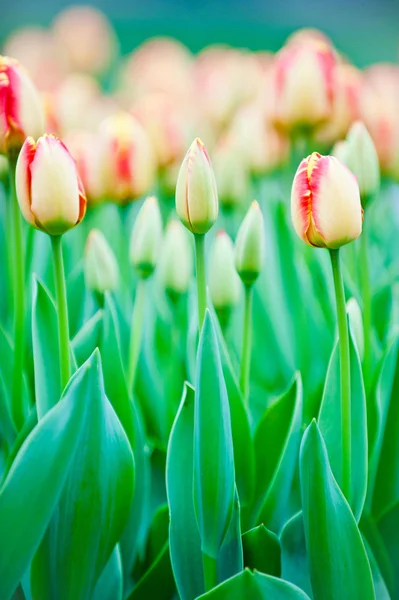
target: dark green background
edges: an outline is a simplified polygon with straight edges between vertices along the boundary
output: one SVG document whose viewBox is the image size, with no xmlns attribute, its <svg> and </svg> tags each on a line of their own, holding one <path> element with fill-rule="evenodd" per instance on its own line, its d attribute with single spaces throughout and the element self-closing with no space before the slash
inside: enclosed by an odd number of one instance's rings
<svg viewBox="0 0 399 600">
<path fill-rule="evenodd" d="M 293 0 L 285 1 L 273 0 L 204 0 L 200 1 L 178 0 L 101 0 L 90 3 L 103 10 L 110 18 L 117 31 L 124 54 L 149 37 L 157 35 L 169 35 L 178 38 L 195 51 L 210 43 L 225 42 L 253 49 L 278 49 L 288 34 L 299 27 L 310 26 L 320 28 L 330 35 L 338 48 L 360 66 L 383 60 L 397 61 L 399 46 L 399 0 Z M 4 39 L 15 27 L 27 24 L 49 24 L 60 9 L 71 3 L 63 0 L 0 0 L 0 41 Z"/>
</svg>

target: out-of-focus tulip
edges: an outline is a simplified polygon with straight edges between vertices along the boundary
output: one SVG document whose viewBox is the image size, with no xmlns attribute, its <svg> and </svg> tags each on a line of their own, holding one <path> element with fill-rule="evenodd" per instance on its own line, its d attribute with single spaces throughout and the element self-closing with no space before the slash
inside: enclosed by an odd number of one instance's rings
<svg viewBox="0 0 399 600">
<path fill-rule="evenodd" d="M 44 114 L 39 96 L 31 80 L 21 65 L 15 60 L 5 56 L 0 56 L 0 152 L 5 153 L 19 151 L 27 136 L 39 137 L 44 132 Z"/>
<path fill-rule="evenodd" d="M 248 201 L 250 174 L 247 157 L 238 140 L 231 136 L 226 136 L 216 147 L 213 154 L 213 161 L 217 186 L 218 194 L 221 204 L 227 208 L 232 208 Z"/>
<path fill-rule="evenodd" d="M 35 142 L 33 138 L 29 137 L 25 141 L 18 158 L 16 168 L 16 188 L 18 200 L 23 216 L 33 226 L 51 235 L 61 235 L 76 225 L 83 219 L 86 209 L 86 196 L 74 160 L 63 143 L 53 135 L 44 135 Z"/>
<path fill-rule="evenodd" d="M 378 191 L 380 184 L 380 174 L 379 163 L 377 153 L 372 139 L 366 128 L 362 122 L 358 121 L 354 123 L 349 131 L 345 145 L 338 150 L 341 160 L 352 172 L 356 176 L 360 192 L 361 201 L 364 207 L 369 200 L 374 197 Z"/>
<path fill-rule="evenodd" d="M 236 251 L 235 260 L 236 269 L 243 283 L 247 286 L 251 286 L 257 279 L 261 271 L 264 262 L 265 242 L 265 233 L 263 216 L 257 201 L 253 201 L 239 229 L 236 240 L 235 247 Z"/>
<path fill-rule="evenodd" d="M 235 266 L 235 252 L 233 243 L 231 239 L 224 230 L 218 231 L 214 241 L 209 264 L 209 290 L 211 299 L 216 311 L 225 313 L 230 311 L 238 302 L 240 293 L 240 281 Z"/>
<path fill-rule="evenodd" d="M 74 159 L 86 193 L 87 199 L 89 205 L 97 205 L 103 198 L 103 193 L 99 161 L 98 137 L 94 134 L 84 131 L 74 130 L 64 136 L 64 141 Z"/>
<path fill-rule="evenodd" d="M 288 44 L 276 55 L 274 69 L 274 121 L 281 127 L 287 130 L 299 128 L 309 129 L 319 125 L 331 117 L 334 103 L 336 57 L 331 45 L 322 41 L 309 40 L 302 42 L 292 42 Z"/>
<path fill-rule="evenodd" d="M 190 147 L 184 159 L 179 172 L 176 187 L 176 212 L 183 224 L 194 234 L 204 234 L 214 225 L 218 215 L 218 197 L 213 168 L 207 151 L 201 140 L 196 138 Z"/>
<path fill-rule="evenodd" d="M 108 291 L 113 291 L 117 288 L 119 275 L 118 265 L 114 254 L 104 235 L 97 229 L 92 229 L 89 234 L 87 239 L 84 256 L 84 270 L 86 286 L 91 290 L 100 294 L 103 294 Z"/>
<path fill-rule="evenodd" d="M 355 239 L 361 234 L 363 215 L 360 198 L 359 188 L 355 177 L 346 166 L 333 156 L 322 156 L 316 152 L 301 161 L 294 179 L 291 194 L 291 214 L 294 228 L 298 236 L 309 245 L 323 248 L 336 249 Z"/>
<path fill-rule="evenodd" d="M 338 63 L 336 67 L 335 78 L 335 89 L 333 107 L 331 116 L 326 124 L 321 126 L 316 133 L 316 141 L 322 143 L 330 148 L 332 143 L 346 135 L 350 126 L 360 116 L 360 96 L 362 88 L 362 75 L 360 71 L 350 64 L 342 63 Z"/>
<path fill-rule="evenodd" d="M 193 273 L 193 253 L 188 232 L 178 220 L 170 220 L 167 226 L 161 250 L 159 270 L 160 281 L 168 296 L 174 299 L 187 292 Z"/>
<path fill-rule="evenodd" d="M 128 113 L 120 112 L 106 119 L 100 126 L 98 144 L 99 166 L 98 173 L 101 181 L 100 186 L 103 191 L 103 196 L 121 203 L 138 198 L 150 192 L 155 182 L 156 170 L 156 160 L 152 145 L 147 133 L 139 122 Z"/>
<path fill-rule="evenodd" d="M 157 264 L 160 252 L 162 240 L 162 221 L 158 203 L 156 197 L 152 196 L 146 198 L 136 218 L 132 232 L 131 237 L 129 254 L 131 263 L 140 277 L 144 279 L 148 278 L 153 272 Z"/>
<path fill-rule="evenodd" d="M 97 75 L 103 73 L 109 66 L 115 54 L 116 48 L 116 40 L 115 35 L 109 22 L 104 14 L 92 6 L 72 6 L 59 13 L 53 24 L 54 35 L 58 43 L 64 59 L 71 70 L 75 70 L 90 73 Z"/>
</svg>

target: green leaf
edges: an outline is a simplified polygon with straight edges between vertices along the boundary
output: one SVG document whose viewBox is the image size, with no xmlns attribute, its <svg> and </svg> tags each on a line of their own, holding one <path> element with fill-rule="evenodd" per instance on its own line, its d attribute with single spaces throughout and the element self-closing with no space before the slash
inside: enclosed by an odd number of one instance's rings
<svg viewBox="0 0 399 600">
<path fill-rule="evenodd" d="M 298 373 L 286 392 L 271 405 L 266 410 L 255 432 L 256 479 L 255 500 L 252 519 L 254 524 L 262 522 L 272 530 L 279 531 L 286 520 L 287 514 L 287 503 L 296 466 L 299 446 L 302 411 L 302 386 L 301 379 Z"/>
<path fill-rule="evenodd" d="M 382 576 L 377 562 L 373 554 L 372 550 L 370 546 L 364 537 L 363 540 L 367 553 L 372 573 L 375 595 L 376 599 L 381 600 L 391 600 L 387 587 L 384 580 Z"/>
<path fill-rule="evenodd" d="M 57 310 L 49 291 L 34 275 L 33 279 L 32 302 L 32 337 L 34 364 L 34 371 L 36 406 L 39 420 L 58 402 L 62 391 L 60 378 L 59 355 L 58 327 Z"/>
<path fill-rule="evenodd" d="M 32 594 L 42 600 L 54 598 L 55 593 L 59 600 L 67 599 L 82 600 L 91 596 L 97 581 L 110 557 L 114 547 L 120 538 L 126 526 L 133 497 L 134 481 L 134 460 L 127 437 L 105 393 L 99 352 L 96 349 L 90 362 L 91 366 L 84 385 L 80 389 L 80 402 L 86 405 L 83 427 L 78 446 L 54 516 L 32 566 Z"/>
<path fill-rule="evenodd" d="M 399 502 L 394 505 L 381 516 L 377 523 L 378 531 L 384 544 L 384 548 L 390 559 L 391 567 L 394 579 L 392 586 L 392 599 L 397 600 L 399 597 L 399 542 L 397 533 L 399 530 Z M 388 579 L 387 577 L 387 583 L 390 583 Z"/>
<path fill-rule="evenodd" d="M 333 476 L 328 460 L 327 449 L 317 424 L 314 420 L 304 434 L 300 454 L 300 475 L 305 535 L 314 600 L 341 600 L 345 598 L 368 600 L 375 600 L 373 584 L 370 567 L 359 529 L 350 508 Z"/>
<path fill-rule="evenodd" d="M 100 577 L 97 582 L 92 598 L 92 600 L 123 600 L 123 587 L 122 564 L 119 546 L 117 545 L 113 551 Z"/>
<path fill-rule="evenodd" d="M 368 455 L 366 401 L 362 372 L 360 361 L 351 330 L 349 330 L 351 378 L 351 493 L 350 504 L 357 521 L 360 519 L 365 500 L 367 487 Z M 342 479 L 342 445 L 340 371 L 340 362 L 338 342 L 335 343 L 328 369 L 318 423 L 327 448 L 329 461 L 333 474 L 339 485 Z"/>
<path fill-rule="evenodd" d="M 167 455 L 166 476 L 167 492 L 170 515 L 170 528 L 169 533 L 171 562 L 177 587 L 182 600 L 192 600 L 204 592 L 203 569 L 202 565 L 201 544 L 195 513 L 193 499 L 193 446 L 194 424 L 194 390 L 187 382 L 184 387 L 183 396 L 170 436 Z"/>
<path fill-rule="evenodd" d="M 220 582 L 235 575 L 243 570 L 243 553 L 240 518 L 240 506 L 237 491 L 235 491 L 233 508 L 231 520 L 217 558 L 217 581 Z"/>
<path fill-rule="evenodd" d="M 198 350 L 195 401 L 194 436 L 194 493 L 196 512 L 203 553 L 212 558 L 216 559 L 229 526 L 233 511 L 235 485 L 233 448 L 229 406 L 225 381 L 223 375 L 216 335 L 209 311 L 207 311 L 201 333 Z"/>
<path fill-rule="evenodd" d="M 82 364 L 94 350 L 95 348 L 99 346 L 102 329 L 102 324 L 103 312 L 100 308 L 82 327 L 75 336 L 71 342 L 72 349 L 78 365 Z"/>
<path fill-rule="evenodd" d="M 60 496 L 78 445 L 85 420 L 87 406 L 81 399 L 89 377 L 92 365 L 89 361 L 75 374 L 65 392 L 64 396 L 56 406 L 47 413 L 24 442 L 0 490 L 0 545 L 8 551 L 0 553 L 0 597 L 5 600 L 10 598 L 32 559 L 44 534 Z"/>
<path fill-rule="evenodd" d="M 302 589 L 312 598 L 312 589 L 311 585 L 307 552 L 302 511 L 300 511 L 289 520 L 285 525 L 281 533 L 280 539 L 282 560 L 282 578 L 296 585 Z"/>
<path fill-rule="evenodd" d="M 226 581 L 209 592 L 199 597 L 198 600 L 243 600 L 244 598 L 249 600 L 309 600 L 309 597 L 301 590 L 295 586 L 289 583 L 277 578 L 257 572 L 253 573 L 247 569 L 243 572 Z"/>
<path fill-rule="evenodd" d="M 359 525 L 368 554 L 370 557 L 369 548 L 372 553 L 382 577 L 387 586 L 390 593 L 393 593 L 394 587 L 394 575 L 392 562 L 382 536 L 372 516 L 363 512 L 363 514 Z"/>
<path fill-rule="evenodd" d="M 242 538 L 244 557 L 244 563 L 245 567 L 278 577 L 281 575 L 281 550 L 278 537 L 272 532 L 267 529 L 263 524 L 250 530 L 243 534 Z"/>
</svg>

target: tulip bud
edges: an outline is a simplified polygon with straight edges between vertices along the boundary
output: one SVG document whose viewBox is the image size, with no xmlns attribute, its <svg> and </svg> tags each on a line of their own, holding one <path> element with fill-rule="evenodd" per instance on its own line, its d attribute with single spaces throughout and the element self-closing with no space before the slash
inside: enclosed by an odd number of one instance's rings
<svg viewBox="0 0 399 600">
<path fill-rule="evenodd" d="M 140 123 L 130 114 L 121 112 L 106 119 L 100 127 L 99 135 L 98 164 L 98 172 L 104 196 L 123 204 L 130 200 L 138 198 L 150 192 L 155 182 L 156 168 L 156 161 L 152 146 L 148 135 Z"/>
<path fill-rule="evenodd" d="M 193 269 L 193 255 L 188 232 L 178 220 L 170 220 L 167 226 L 162 248 L 161 259 L 159 269 L 160 279 L 164 289 L 170 298 L 174 299 L 187 292 L 192 277 Z"/>
<path fill-rule="evenodd" d="M 301 127 L 305 128 L 314 127 L 326 121 L 332 115 L 334 96 L 334 73 L 336 65 L 335 53 L 330 45 L 322 40 L 310 39 L 288 43 L 276 56 L 275 63 L 274 91 L 275 101 L 274 118 L 276 123 L 285 129 L 290 130 Z"/>
<path fill-rule="evenodd" d="M 364 207 L 368 200 L 376 194 L 379 188 L 380 182 L 380 173 L 378 156 L 372 139 L 366 128 L 362 122 L 356 121 L 351 127 L 347 136 L 347 144 L 345 148 L 345 152 L 342 158 L 344 163 L 352 172 L 356 176 L 359 187 L 362 203 Z"/>
<path fill-rule="evenodd" d="M 355 177 L 348 168 L 333 156 L 322 156 L 315 152 L 300 163 L 294 179 L 291 194 L 291 214 L 294 228 L 298 236 L 309 245 L 323 248 L 336 249 L 357 238 L 362 230 L 363 211 L 361 206 L 359 188 Z"/>
<path fill-rule="evenodd" d="M 130 261 L 141 278 L 145 279 L 151 275 L 155 269 L 158 260 L 162 234 L 162 220 L 157 199 L 153 196 L 146 198 L 137 216 L 132 232 L 130 244 Z"/>
<path fill-rule="evenodd" d="M 179 173 L 176 186 L 176 212 L 183 224 L 194 234 L 204 234 L 211 229 L 218 216 L 218 197 L 215 179 L 210 159 L 206 149 L 198 137 L 190 147 L 182 163 Z"/>
<path fill-rule="evenodd" d="M 224 231 L 220 229 L 217 233 L 213 246 L 210 260 L 209 283 L 209 290 L 212 302 L 217 312 L 229 312 L 237 303 L 239 299 L 240 289 L 240 283 L 235 266 L 234 244 L 228 234 Z"/>
<path fill-rule="evenodd" d="M 44 132 L 44 113 L 39 96 L 31 80 L 23 68 L 17 61 L 5 56 L 0 56 L 0 153 L 7 153 L 14 151 L 19 151 L 26 137 L 31 136 L 38 137 Z"/>
<path fill-rule="evenodd" d="M 64 144 L 56 136 L 46 134 L 38 139 L 37 144 L 30 136 L 25 140 L 17 161 L 16 170 L 16 191 L 21 211 L 25 219 L 33 226 L 51 235 L 61 235 L 79 223 L 83 219 L 86 209 L 86 199 L 84 189 L 77 170 L 75 162 Z"/>
<path fill-rule="evenodd" d="M 360 360 L 363 361 L 364 353 L 364 332 L 362 315 L 361 310 L 357 301 L 354 297 L 349 299 L 346 305 L 346 309 L 349 317 L 349 321 L 355 338 L 357 347 L 359 354 Z"/>
<path fill-rule="evenodd" d="M 246 201 L 249 193 L 249 167 L 247 157 L 238 141 L 233 138 L 226 138 L 216 147 L 214 155 L 214 162 L 216 179 L 219 198 L 222 205 L 227 208 L 232 208 Z"/>
<path fill-rule="evenodd" d="M 347 164 L 348 156 L 348 144 L 347 140 L 338 140 L 334 145 L 332 150 L 331 155 L 338 159 L 340 162 L 346 165 Z"/>
<path fill-rule="evenodd" d="M 100 294 L 103 294 L 108 291 L 114 291 L 118 285 L 118 265 L 114 254 L 109 244 L 100 230 L 96 229 L 92 229 L 88 236 L 85 249 L 84 262 L 84 270 L 86 286 L 91 290 Z"/>
<path fill-rule="evenodd" d="M 236 269 L 243 283 L 247 286 L 252 285 L 260 274 L 263 265 L 264 257 L 265 237 L 263 216 L 258 203 L 253 201 L 239 229 L 236 240 L 236 255 L 235 259 Z"/>
</svg>

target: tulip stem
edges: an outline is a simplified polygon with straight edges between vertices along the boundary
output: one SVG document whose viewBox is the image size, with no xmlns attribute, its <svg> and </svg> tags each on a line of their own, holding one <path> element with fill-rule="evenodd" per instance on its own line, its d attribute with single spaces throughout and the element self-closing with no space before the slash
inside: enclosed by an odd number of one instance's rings
<svg viewBox="0 0 399 600">
<path fill-rule="evenodd" d="M 205 234 L 194 234 L 195 242 L 196 266 L 197 291 L 198 299 L 198 319 L 199 331 L 201 331 L 204 319 L 207 304 L 206 299 L 206 283 L 205 260 Z"/>
<path fill-rule="evenodd" d="M 10 193 L 11 214 L 13 235 L 13 248 L 12 255 L 13 266 L 14 308 L 14 354 L 12 396 L 12 412 L 13 420 L 17 430 L 21 429 L 24 423 L 23 384 L 23 371 L 24 351 L 25 341 L 24 337 L 25 301 L 25 269 L 23 245 L 21 215 L 16 193 L 15 182 L 16 156 L 9 156 L 9 163 Z"/>
<path fill-rule="evenodd" d="M 133 393 L 135 382 L 139 355 L 142 341 L 143 325 L 145 302 L 145 279 L 140 278 L 137 285 L 132 317 L 130 336 L 128 371 L 128 387 L 129 393 Z"/>
<path fill-rule="evenodd" d="M 202 555 L 203 568 L 204 572 L 204 577 L 205 591 L 207 592 L 214 588 L 217 584 L 217 563 L 216 559 L 209 556 L 203 552 Z"/>
<path fill-rule="evenodd" d="M 52 245 L 53 264 L 56 293 L 58 321 L 59 339 L 59 351 L 61 387 L 62 392 L 69 381 L 71 374 L 70 349 L 68 311 L 66 290 L 64 266 L 62 247 L 62 236 L 50 236 Z"/>
<path fill-rule="evenodd" d="M 371 291 L 368 261 L 367 240 L 366 233 L 364 229 L 360 239 L 360 250 L 361 254 L 360 259 L 362 289 L 363 301 L 363 316 L 364 338 L 363 374 L 366 393 L 368 393 L 371 379 L 371 331 L 372 327 L 371 302 Z"/>
<path fill-rule="evenodd" d="M 345 295 L 340 260 L 339 249 L 330 250 L 335 292 L 340 351 L 340 367 L 341 389 L 341 421 L 342 443 L 342 491 L 348 501 L 350 500 L 351 480 L 351 392 L 350 369 L 350 355 L 348 325 L 346 312 Z"/>
<path fill-rule="evenodd" d="M 245 306 L 244 311 L 243 334 L 242 356 L 241 361 L 241 368 L 240 385 L 246 407 L 248 406 L 249 398 L 249 391 L 250 369 L 252 345 L 252 315 L 253 285 L 245 285 Z"/>
</svg>

